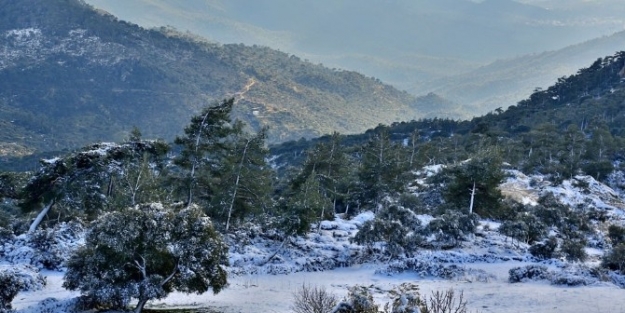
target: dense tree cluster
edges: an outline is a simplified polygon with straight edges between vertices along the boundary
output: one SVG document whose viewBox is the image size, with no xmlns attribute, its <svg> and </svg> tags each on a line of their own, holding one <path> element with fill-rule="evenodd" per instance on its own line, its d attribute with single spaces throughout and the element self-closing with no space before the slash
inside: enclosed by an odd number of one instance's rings
<svg viewBox="0 0 625 313">
<path fill-rule="evenodd" d="M 329 135 L 312 142 L 302 141 L 273 148 L 273 156 L 266 145 L 266 129 L 251 134 L 242 122 L 231 118 L 235 102 L 233 98 L 208 106 L 195 116 L 172 145 L 160 141 L 144 140 L 136 129 L 124 143 L 97 143 L 63 156 L 43 160 L 39 170 L 28 175 L 5 173 L 0 174 L 0 236 L 36 231 L 68 220 L 89 225 L 86 243 L 69 261 L 65 287 L 83 292 L 87 300 L 102 307 L 126 307 L 131 299 L 139 300 L 138 311 L 149 300 L 163 297 L 173 290 L 189 292 L 219 291 L 227 282 L 222 267 L 227 249 L 219 233 L 232 233 L 248 221 L 271 221 L 286 243 L 289 237 L 321 229 L 321 222 L 341 214 L 348 216 L 370 209 L 376 216 L 363 224 L 354 241 L 390 258 L 411 256 L 419 249 L 455 248 L 477 231 L 479 217 L 501 221 L 500 233 L 513 239 L 513 244 L 530 244 L 529 252 L 539 259 L 564 257 L 571 261 L 585 261 L 588 238 L 606 217 L 592 207 L 573 207 L 560 203 L 553 194 L 542 197 L 534 207 L 505 201 L 498 187 L 506 178 L 506 168 L 545 174 L 549 184 L 568 179 L 583 191 L 589 184 L 582 173 L 603 181 L 621 163 L 623 155 L 622 108 L 612 102 L 625 94 L 613 70 L 625 68 L 625 54 L 599 61 L 546 91 L 539 91 L 514 108 L 464 122 L 435 119 L 378 127 L 358 136 Z M 603 259 L 603 267 L 623 272 L 624 231 L 621 226 L 611 225 L 607 234 L 610 251 Z M 595 97 L 571 95 L 581 86 Z M 367 296 L 354 288 L 354 297 L 366 302 Z"/>
</svg>

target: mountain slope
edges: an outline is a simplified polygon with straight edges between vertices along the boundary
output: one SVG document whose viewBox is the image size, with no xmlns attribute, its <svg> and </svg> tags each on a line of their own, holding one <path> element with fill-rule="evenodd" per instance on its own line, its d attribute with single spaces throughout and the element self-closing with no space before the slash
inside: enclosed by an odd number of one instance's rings
<svg viewBox="0 0 625 313">
<path fill-rule="evenodd" d="M 411 91 L 415 86 L 433 79 L 460 74 L 498 59 L 507 59 L 522 55 L 558 49 L 615 32 L 623 29 L 625 9 L 614 0 L 597 0 L 586 6 L 562 7 L 550 9 L 509 0 L 478 1 L 456 0 L 419 1 L 406 0 L 376 1 L 345 0 L 341 1 L 295 1 L 283 0 L 261 1 L 223 0 L 137 0 L 130 2 L 123 0 L 86 0 L 91 4 L 108 11 L 121 18 L 148 27 L 173 26 L 196 33 L 218 42 L 266 45 L 335 67 L 355 70 L 378 78 L 402 89 Z"/>
<path fill-rule="evenodd" d="M 34 151 L 58 150 L 100 140 L 120 140 L 134 126 L 140 127 L 145 136 L 170 139 L 180 132 L 191 116 L 203 106 L 227 97 L 236 97 L 235 117 L 243 120 L 256 129 L 269 125 L 271 142 L 314 136 L 335 131 L 346 133 L 359 132 L 378 124 L 419 117 L 413 106 L 415 99 L 408 94 L 354 72 L 331 70 L 272 49 L 239 45 L 218 45 L 166 28 L 146 30 L 132 24 L 122 22 L 102 11 L 97 11 L 77 0 L 29 0 L 19 1 L 1 0 L 0 5 L 0 117 L 0 155 L 30 154 Z"/>
<path fill-rule="evenodd" d="M 464 74 L 428 82 L 421 85 L 416 89 L 420 92 L 428 92 L 432 91 L 446 98 L 456 102 L 465 104 L 473 116 L 483 114 L 501 107 L 505 108 L 526 98 L 537 88 L 546 88 L 556 82 L 557 78 L 574 74 L 577 70 L 590 64 L 599 56 L 612 54 L 616 51 L 622 50 L 625 39 L 625 30 L 621 32 L 557 50 L 497 61 Z"/>
</svg>

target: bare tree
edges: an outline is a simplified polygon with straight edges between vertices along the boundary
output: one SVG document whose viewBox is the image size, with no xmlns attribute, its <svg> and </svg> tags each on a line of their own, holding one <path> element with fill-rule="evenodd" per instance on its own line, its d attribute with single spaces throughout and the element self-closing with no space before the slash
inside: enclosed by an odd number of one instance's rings
<svg viewBox="0 0 625 313">
<path fill-rule="evenodd" d="M 337 299 L 335 295 L 329 292 L 323 287 L 312 287 L 309 285 L 302 285 L 302 287 L 293 294 L 294 299 L 294 303 L 291 309 L 296 313 L 330 313 L 337 304 Z"/>
<path fill-rule="evenodd" d="M 467 313 L 467 308 L 466 306 L 467 302 L 464 298 L 463 292 L 460 292 L 457 296 L 453 289 L 449 289 L 445 291 L 439 291 L 433 292 L 427 301 L 423 301 L 423 304 L 421 310 L 422 313 Z"/>
</svg>

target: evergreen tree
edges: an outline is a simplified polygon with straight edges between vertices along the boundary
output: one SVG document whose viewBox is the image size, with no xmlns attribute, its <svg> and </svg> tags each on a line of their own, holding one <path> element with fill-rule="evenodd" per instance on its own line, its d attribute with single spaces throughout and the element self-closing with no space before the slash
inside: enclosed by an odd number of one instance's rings
<svg viewBox="0 0 625 313">
<path fill-rule="evenodd" d="M 402 147 L 398 144 L 391 142 L 387 129 L 377 134 L 363 147 L 361 157 L 361 162 L 358 174 L 360 182 L 360 195 L 362 202 L 377 206 L 385 195 L 392 193 L 401 193 L 405 187 L 407 180 L 407 164 L 403 158 Z"/>
<path fill-rule="evenodd" d="M 174 160 L 183 170 L 178 178 L 182 182 L 181 189 L 185 195 L 185 201 L 189 207 L 194 201 L 198 201 L 194 195 L 198 194 L 208 203 L 214 194 L 214 171 L 224 159 L 226 154 L 230 151 L 234 136 L 241 134 L 243 127 L 241 123 L 232 123 L 230 115 L 234 102 L 234 97 L 216 105 L 205 108 L 200 114 L 192 117 L 191 122 L 184 130 L 185 136 L 175 138 L 175 144 L 181 147 L 180 155 Z"/>
<path fill-rule="evenodd" d="M 285 207 L 284 220 L 284 227 L 287 235 L 296 234 L 304 234 L 310 230 L 310 225 L 321 218 L 325 218 L 325 216 L 321 216 L 322 212 L 326 212 L 326 208 L 333 206 L 330 200 L 323 195 L 319 181 L 316 177 L 316 173 L 314 170 L 301 185 L 291 192 L 294 193 L 288 198 Z"/>
<path fill-rule="evenodd" d="M 481 156 L 477 156 L 461 164 L 446 168 L 442 174 L 450 179 L 445 188 L 443 195 L 445 199 L 448 203 L 465 212 L 470 213 L 476 213 L 483 217 L 492 217 L 499 218 L 503 212 L 501 204 L 502 195 L 498 188 L 504 177 L 504 173 L 501 168 L 502 162 L 497 153 L 487 153 Z"/>
<path fill-rule="evenodd" d="M 315 172 L 315 179 L 318 179 L 322 194 L 332 202 L 332 211 L 327 214 L 329 216 L 337 212 L 337 206 L 340 204 L 345 205 L 348 200 L 350 188 L 350 171 L 351 167 L 349 158 L 342 144 L 342 137 L 339 133 L 334 133 L 327 142 L 320 142 L 307 151 L 307 157 L 299 174 L 293 179 L 291 188 L 296 189 Z M 326 215 L 326 211 L 322 211 L 320 217 Z"/>
<path fill-rule="evenodd" d="M 133 298 L 139 301 L 134 312 L 140 312 L 148 300 L 165 298 L 173 290 L 188 293 L 202 293 L 210 289 L 216 293 L 226 286 L 226 272 L 221 265 L 227 262 L 227 248 L 219 235 L 213 228 L 211 221 L 195 206 L 176 212 L 166 209 L 161 204 L 151 204 L 106 214 L 91 225 L 87 235 L 85 245 L 78 249 L 68 262 L 63 287 L 72 290 L 79 290 L 87 299 L 100 306 L 116 309 L 125 308 Z"/>
<path fill-rule="evenodd" d="M 80 151 L 62 157 L 42 161 L 42 166 L 20 192 L 20 207 L 27 213 L 35 211 L 39 212 L 29 228 L 31 232 L 35 230 L 51 210 L 55 209 L 59 214 L 66 217 L 81 216 L 91 221 L 104 211 L 116 208 L 112 205 L 121 194 L 129 192 L 126 188 L 133 189 L 135 194 L 140 190 L 137 186 L 131 187 L 124 184 L 117 184 L 118 178 L 128 174 L 124 172 L 124 168 L 133 164 L 141 164 L 141 160 L 145 157 L 154 162 L 161 162 L 163 157 L 169 148 L 167 144 L 159 141 L 144 141 L 122 144 L 95 144 L 84 148 Z"/>
<path fill-rule="evenodd" d="M 272 182 L 273 172 L 267 163 L 268 151 L 265 145 L 266 129 L 262 129 L 258 134 L 252 136 L 241 134 L 234 145 L 233 151 L 224 156 L 216 171 L 215 193 L 212 200 L 211 209 L 211 215 L 225 221 L 225 230 L 228 231 L 233 219 L 239 219 L 250 213 L 266 211 L 270 205 L 270 195 L 272 191 Z"/>
</svg>

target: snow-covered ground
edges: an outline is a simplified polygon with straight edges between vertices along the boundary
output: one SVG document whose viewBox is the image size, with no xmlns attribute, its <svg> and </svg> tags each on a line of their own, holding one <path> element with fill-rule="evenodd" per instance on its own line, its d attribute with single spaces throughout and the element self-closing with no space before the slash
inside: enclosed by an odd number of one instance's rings
<svg viewBox="0 0 625 313">
<path fill-rule="evenodd" d="M 358 285 L 371 286 L 378 303 L 386 302 L 385 292 L 404 282 L 410 282 L 418 284 L 422 293 L 427 294 L 433 291 L 453 288 L 457 291 L 463 291 L 471 311 L 519 313 L 562 312 L 583 312 L 612 313 L 625 312 L 625 291 L 611 284 L 601 284 L 581 287 L 563 287 L 551 285 L 547 282 L 508 283 L 507 269 L 524 264 L 520 262 L 494 263 L 478 263 L 470 265 L 496 276 L 491 282 L 452 281 L 428 278 L 421 278 L 412 273 L 406 273 L 389 276 L 375 273 L 379 266 L 373 265 L 361 265 L 320 272 L 300 272 L 287 275 L 254 274 L 231 277 L 229 287 L 218 294 L 189 295 L 174 293 L 164 300 L 151 303 L 150 307 L 210 307 L 223 312 L 289 312 L 292 304 L 292 293 L 304 284 L 322 286 L 340 296 L 346 296 L 348 286 Z M 55 298 L 62 301 L 78 295 L 60 288 L 62 272 L 49 272 L 48 277 L 48 284 L 43 290 L 19 294 L 13 305 L 19 313 L 31 313 L 40 312 L 40 307 L 27 308 L 46 298 Z M 63 306 L 60 306 L 58 312 L 62 312 Z"/>
<path fill-rule="evenodd" d="M 481 220 L 477 233 L 461 243 L 460 247 L 449 250 L 421 250 L 411 258 L 389 261 L 371 254 L 370 250 L 349 241 L 358 230 L 358 226 L 374 217 L 373 213 L 365 212 L 352 219 L 337 218 L 333 221 L 323 221 L 318 234 L 316 229 L 305 237 L 294 238 L 282 246 L 282 239 L 274 234 L 263 233 L 260 229 L 247 228 L 246 232 L 233 234 L 228 237 L 231 245 L 229 287 L 218 294 L 189 295 L 174 293 L 165 299 L 149 303 L 147 307 L 209 307 L 221 312 L 290 312 L 294 292 L 304 284 L 323 287 L 341 297 L 346 296 L 349 286 L 360 285 L 369 287 L 380 305 L 388 302 L 387 292 L 404 282 L 418 284 L 422 294 L 427 295 L 436 290 L 452 289 L 463 292 L 471 312 L 625 312 L 625 291 L 607 279 L 599 279 L 588 274 L 588 269 L 597 265 L 604 251 L 596 247 L 585 248 L 590 256 L 586 264 L 570 263 L 561 260 L 537 261 L 529 254 L 527 245 L 513 241 L 497 232 L 500 222 Z M 538 176 L 528 177 L 519 172 L 511 171 L 512 176 L 501 187 L 503 194 L 528 204 L 536 203 L 537 199 L 546 192 L 553 192 L 560 201 L 574 207 L 594 208 L 605 211 L 614 222 L 622 224 L 624 204 L 622 194 L 586 176 L 578 176 L 575 181 L 567 181 L 553 187 Z M 79 294 L 61 288 L 63 272 L 42 270 L 38 273 L 47 277 L 47 284 L 42 289 L 19 293 L 12 305 L 19 313 L 64 312 Z M 553 279 L 534 280 L 518 283 L 509 283 L 509 269 L 528 265 L 545 266 L 553 277 L 578 279 L 584 284 L 574 287 L 551 284 Z M 20 245 L 0 244 L 0 256 L 4 255 L 6 260 L 0 260 L 1 266 L 21 266 L 34 252 Z M 71 244 L 60 242 L 61 251 L 70 250 L 80 242 L 67 228 L 59 230 Z M 426 224 L 432 217 L 418 216 Z M 24 243 L 29 240 L 19 238 L 15 241 Z M 274 258 L 268 259 L 278 251 Z"/>
</svg>

